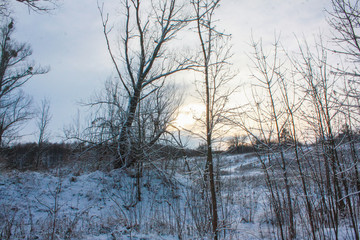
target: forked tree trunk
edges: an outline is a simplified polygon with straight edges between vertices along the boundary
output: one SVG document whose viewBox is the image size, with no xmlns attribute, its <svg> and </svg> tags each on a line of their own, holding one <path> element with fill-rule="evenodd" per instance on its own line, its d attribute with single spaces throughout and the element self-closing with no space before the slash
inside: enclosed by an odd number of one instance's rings
<svg viewBox="0 0 360 240">
<path fill-rule="evenodd" d="M 113 166 L 116 168 L 127 167 L 133 164 L 135 160 L 131 158 L 132 147 L 131 144 L 131 134 L 132 126 L 134 121 L 137 108 L 140 100 L 141 88 L 142 87 L 137 87 L 139 88 L 136 88 L 132 97 L 130 98 L 127 112 L 126 113 L 126 119 L 120 130 L 118 140 L 117 159 Z"/>
</svg>

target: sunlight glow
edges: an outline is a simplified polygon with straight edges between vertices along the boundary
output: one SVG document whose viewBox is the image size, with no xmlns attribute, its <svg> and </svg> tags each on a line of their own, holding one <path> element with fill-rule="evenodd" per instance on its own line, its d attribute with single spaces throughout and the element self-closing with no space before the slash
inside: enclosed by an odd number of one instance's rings
<svg viewBox="0 0 360 240">
<path fill-rule="evenodd" d="M 174 126 L 181 129 L 189 129 L 193 128 L 197 121 L 196 119 L 200 118 L 204 113 L 205 112 L 205 108 L 203 105 L 199 104 L 192 104 L 194 103 L 186 105 L 185 106 L 181 108 L 177 117 L 174 122 Z"/>
</svg>

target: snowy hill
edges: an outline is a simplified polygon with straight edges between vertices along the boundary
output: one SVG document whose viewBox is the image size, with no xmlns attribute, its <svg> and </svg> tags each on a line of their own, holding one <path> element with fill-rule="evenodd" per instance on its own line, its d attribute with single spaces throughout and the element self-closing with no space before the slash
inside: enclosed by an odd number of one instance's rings
<svg viewBox="0 0 360 240">
<path fill-rule="evenodd" d="M 205 158 L 192 158 L 161 160 L 143 163 L 142 171 L 138 173 L 137 168 L 125 170 L 95 171 L 88 167 L 89 163 L 71 162 L 61 168 L 39 171 L 21 171 L 2 168 L 0 176 L 0 239 L 98 239 L 102 240 L 125 239 L 143 240 L 207 239 L 211 239 L 211 217 L 209 211 L 209 190 L 204 176 Z M 254 153 L 240 155 L 218 155 L 214 158 L 217 180 L 219 227 L 220 239 L 248 240 L 259 239 L 279 239 L 279 227 L 273 208 L 277 203 L 271 205 L 270 191 L 267 185 L 265 172 L 261 167 L 261 163 Z M 353 229 L 348 217 L 342 216 L 337 229 L 331 228 L 326 220 L 326 212 L 321 212 L 322 208 L 316 208 L 321 200 L 323 195 L 314 191 L 309 195 L 314 207 L 312 212 L 321 226 L 316 234 L 327 239 L 336 239 L 335 229 L 339 239 L 354 239 Z M 296 214 L 297 239 L 306 239 L 309 235 L 309 225 L 305 222 L 306 218 L 305 196 L 301 194 L 301 182 L 291 155 L 288 155 L 289 175 Z M 282 199 L 285 193 L 281 176 L 281 170 L 273 165 L 270 170 L 273 178 L 272 182 L 277 190 L 276 194 Z M 313 169 L 308 167 L 306 175 L 311 176 Z M 308 185 L 308 187 L 316 190 L 315 185 Z"/>
<path fill-rule="evenodd" d="M 183 159 L 173 163 L 172 170 L 165 172 L 153 168 L 146 170 L 141 178 L 141 201 L 138 201 L 137 180 L 134 176 L 122 170 L 86 172 L 80 174 L 69 166 L 55 170 L 39 172 L 27 171 L 26 172 L 3 170 L 0 177 L 0 183 L 1 235 L 3 239 L 206 239 L 207 216 L 201 213 L 205 206 L 201 206 L 203 200 L 197 198 L 198 189 L 193 188 L 191 184 L 198 177 L 196 173 L 182 172 Z M 256 158 L 240 155 L 236 156 L 222 157 L 221 172 L 225 179 L 222 194 L 223 215 L 227 217 L 222 222 L 232 222 L 225 239 L 256 239 L 264 237 L 259 229 L 259 224 L 252 223 L 254 219 L 263 214 L 261 207 L 261 197 L 264 193 L 262 184 L 255 180 L 260 174 Z M 201 161 L 200 157 L 197 161 L 192 159 L 188 162 Z"/>
</svg>

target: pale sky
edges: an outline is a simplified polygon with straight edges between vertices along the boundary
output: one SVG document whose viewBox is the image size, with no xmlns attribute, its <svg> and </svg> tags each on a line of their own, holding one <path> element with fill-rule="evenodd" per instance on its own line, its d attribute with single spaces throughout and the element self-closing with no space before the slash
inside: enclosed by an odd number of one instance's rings
<svg viewBox="0 0 360 240">
<path fill-rule="evenodd" d="M 44 66 L 50 66 L 51 70 L 48 74 L 32 78 L 24 87 L 24 91 L 33 97 L 35 104 L 40 102 L 42 98 L 46 97 L 50 99 L 51 103 L 52 118 L 51 127 L 53 137 L 62 135 L 63 126 L 71 123 L 77 112 L 81 108 L 78 103 L 89 98 L 97 91 L 103 87 L 103 82 L 113 73 L 113 67 L 110 61 L 106 47 L 96 0 L 62 0 L 61 6 L 50 14 L 38 14 L 31 12 L 25 7 L 15 9 L 16 31 L 16 37 L 19 42 L 27 42 L 32 46 L 33 52 L 32 60 Z M 216 24 L 227 33 L 232 34 L 232 41 L 234 56 L 234 65 L 239 71 L 237 78 L 239 82 L 247 80 L 249 76 L 248 66 L 249 62 L 247 54 L 252 50 L 249 46 L 251 35 L 256 39 L 262 37 L 265 44 L 273 41 L 275 33 L 281 33 L 281 40 L 285 47 L 291 49 L 296 48 L 296 41 L 294 35 L 311 39 L 320 32 L 329 35 L 329 28 L 326 22 L 325 8 L 330 9 L 330 0 L 223 0 L 216 16 L 221 20 Z M 119 0 L 105 0 L 105 9 L 112 9 L 110 18 L 115 19 L 120 7 Z M 36 128 L 30 123 L 25 130 L 29 133 Z M 29 140 L 36 140 L 30 137 Z"/>
</svg>

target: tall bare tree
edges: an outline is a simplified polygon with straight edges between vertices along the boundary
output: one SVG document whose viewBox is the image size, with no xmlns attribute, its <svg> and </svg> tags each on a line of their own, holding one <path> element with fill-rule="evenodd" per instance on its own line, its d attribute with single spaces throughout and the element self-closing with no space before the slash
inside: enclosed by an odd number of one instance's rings
<svg viewBox="0 0 360 240">
<path fill-rule="evenodd" d="M 31 100 L 21 91 L 21 87 L 32 77 L 39 74 L 43 74 L 48 72 L 48 69 L 35 66 L 33 62 L 27 60 L 31 56 L 32 52 L 29 46 L 23 43 L 18 43 L 12 39 L 14 31 L 14 24 L 13 20 L 10 20 L 1 27 L 0 38 L 0 85 L 0 144 L 4 145 L 4 136 L 9 137 L 9 133 L 16 129 L 21 123 L 29 118 L 29 107 Z"/>
<path fill-rule="evenodd" d="M 132 147 L 130 141 L 136 112 L 140 102 L 153 93 L 162 85 L 163 80 L 180 71 L 185 70 L 190 68 L 188 58 L 178 58 L 169 50 L 168 45 L 175 37 L 178 32 L 186 26 L 187 22 L 183 14 L 181 3 L 177 0 L 165 0 L 144 2 L 139 0 L 124 0 L 123 2 L 125 21 L 119 45 L 119 54 L 117 57 L 110 40 L 110 33 L 112 29 L 109 25 L 109 15 L 105 15 L 102 7 L 99 7 L 103 26 L 104 34 L 109 54 L 121 83 L 122 87 L 127 95 L 128 102 L 125 108 L 125 117 L 119 130 L 118 139 L 118 149 L 117 151 L 118 159 L 115 165 L 117 168 L 130 165 L 136 160 L 131 158 Z"/>
<path fill-rule="evenodd" d="M 287 131 L 286 124 L 289 120 L 289 117 L 284 106 L 279 104 L 284 99 L 281 99 L 279 84 L 284 76 L 282 67 L 283 63 L 279 57 L 279 42 L 276 38 L 274 45 L 273 55 L 271 56 L 265 54 L 261 41 L 257 42 L 253 41 L 252 46 L 254 50 L 252 61 L 255 67 L 252 76 L 256 82 L 253 84 L 258 88 L 254 92 L 254 96 L 256 104 L 256 112 L 260 113 L 255 117 L 260 134 L 260 144 L 264 146 L 267 152 L 266 160 L 261 159 L 262 164 L 267 176 L 267 183 L 271 193 L 271 198 L 272 202 L 278 202 L 273 206 L 276 216 L 276 218 L 280 225 L 286 222 L 289 223 L 287 231 L 280 228 L 280 233 L 281 239 L 292 239 L 296 238 L 296 232 L 293 203 L 291 189 L 291 183 L 289 175 L 289 165 L 285 156 L 286 152 L 285 139 L 283 135 Z M 281 194 L 285 197 L 279 197 L 279 192 L 283 192 L 279 188 L 278 184 L 269 179 L 268 166 L 267 164 L 273 164 L 278 166 L 281 170 L 282 180 L 284 184 L 285 192 Z M 261 96 L 266 96 L 264 100 Z M 274 157 L 275 152 L 278 156 Z"/>
<path fill-rule="evenodd" d="M 215 179 L 213 153 L 214 142 L 216 132 L 220 129 L 226 113 L 225 108 L 231 92 L 226 90 L 227 85 L 233 76 L 229 68 L 229 60 L 231 56 L 228 44 L 228 36 L 215 28 L 215 10 L 219 7 L 220 0 L 195 0 L 191 2 L 193 6 L 195 14 L 196 31 L 198 38 L 200 49 L 200 54 L 201 58 L 197 60 L 198 67 L 197 71 L 201 73 L 200 87 L 198 90 L 201 99 L 205 106 L 205 120 L 203 120 L 205 131 L 203 137 L 206 143 L 206 160 L 205 179 L 209 179 L 209 184 L 211 199 L 211 216 L 213 239 L 219 239 L 219 233 L 217 193 Z"/>
</svg>

